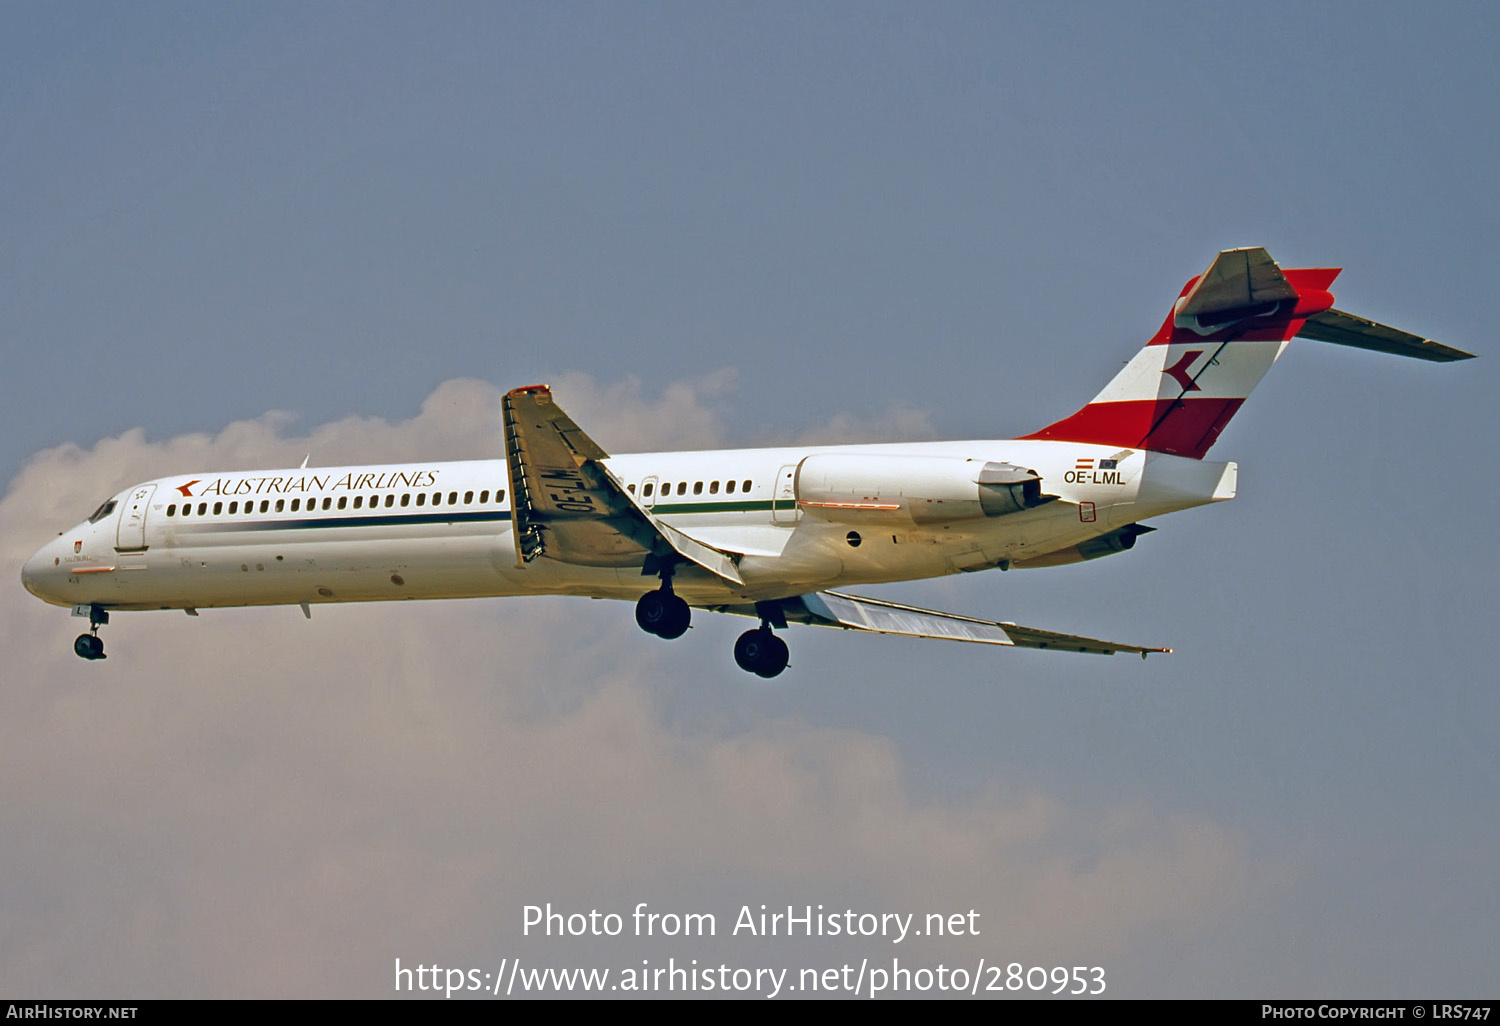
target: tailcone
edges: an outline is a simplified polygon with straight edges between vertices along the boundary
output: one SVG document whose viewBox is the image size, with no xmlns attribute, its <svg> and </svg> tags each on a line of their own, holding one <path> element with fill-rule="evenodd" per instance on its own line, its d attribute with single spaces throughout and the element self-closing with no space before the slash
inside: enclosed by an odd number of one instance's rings
<svg viewBox="0 0 1500 1026">
<path fill-rule="evenodd" d="M 1236 462 L 1211 462 L 1148 452 L 1138 494 L 1130 514 L 1137 519 L 1235 498 L 1238 468 Z"/>
</svg>

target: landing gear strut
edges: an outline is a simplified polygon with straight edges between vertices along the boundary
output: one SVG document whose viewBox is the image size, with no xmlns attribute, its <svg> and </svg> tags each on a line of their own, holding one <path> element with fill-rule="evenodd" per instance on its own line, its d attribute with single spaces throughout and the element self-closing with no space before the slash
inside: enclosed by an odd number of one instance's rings
<svg viewBox="0 0 1500 1026">
<path fill-rule="evenodd" d="M 664 639 L 674 639 L 682 636 L 690 626 L 691 612 L 686 602 L 673 593 L 671 584 L 672 568 L 668 566 L 661 570 L 662 585 L 659 589 L 645 594 L 637 601 L 636 620 L 641 629 Z"/>
<path fill-rule="evenodd" d="M 101 625 L 107 624 L 109 619 L 108 612 L 95 604 L 89 609 L 90 633 L 81 634 L 75 639 L 74 648 L 76 654 L 81 658 L 92 661 L 106 658 L 103 642 L 98 636 L 98 630 Z"/>
<path fill-rule="evenodd" d="M 734 649 L 735 662 L 743 669 L 766 679 L 775 677 L 786 669 L 789 659 L 789 651 L 786 643 L 776 637 L 768 623 L 760 627 L 747 631 L 737 639 Z"/>
</svg>

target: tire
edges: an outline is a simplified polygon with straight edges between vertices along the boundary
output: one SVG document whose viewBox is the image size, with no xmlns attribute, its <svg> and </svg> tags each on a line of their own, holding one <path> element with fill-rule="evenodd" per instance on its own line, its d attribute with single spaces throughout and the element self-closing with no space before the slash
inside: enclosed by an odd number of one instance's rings
<svg viewBox="0 0 1500 1026">
<path fill-rule="evenodd" d="M 789 661 L 789 649 L 785 642 L 770 632 L 766 631 L 765 651 L 761 663 L 754 671 L 758 676 L 767 679 L 774 678 L 780 674 L 787 668 Z"/>
<path fill-rule="evenodd" d="M 753 629 L 743 633 L 736 641 L 734 648 L 734 657 L 737 664 L 744 671 L 754 673 L 764 647 L 761 630 Z"/>
<path fill-rule="evenodd" d="M 644 594 L 637 603 L 636 620 L 642 630 L 668 640 L 680 637 L 689 629 L 691 617 L 690 608 L 684 600 L 669 592 L 658 590 Z"/>
<path fill-rule="evenodd" d="M 666 595 L 665 604 L 666 613 L 663 621 L 656 631 L 659 637 L 669 640 L 680 637 L 689 629 L 691 618 L 690 608 L 684 600 L 675 595 Z"/>
<path fill-rule="evenodd" d="M 641 629 L 653 635 L 659 635 L 661 627 L 668 615 L 665 600 L 666 596 L 661 591 L 653 591 L 645 594 L 638 600 L 636 611 L 636 620 Z"/>
<path fill-rule="evenodd" d="M 786 669 L 789 658 L 789 648 L 767 628 L 758 628 L 745 632 L 737 639 L 734 650 L 734 659 L 741 669 L 767 679 L 777 676 Z"/>
</svg>

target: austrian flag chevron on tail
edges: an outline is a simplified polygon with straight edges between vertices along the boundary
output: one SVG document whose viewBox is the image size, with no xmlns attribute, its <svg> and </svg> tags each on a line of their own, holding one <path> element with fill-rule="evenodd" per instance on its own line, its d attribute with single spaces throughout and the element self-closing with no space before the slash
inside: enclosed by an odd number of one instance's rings
<svg viewBox="0 0 1500 1026">
<path fill-rule="evenodd" d="M 1201 459 L 1292 338 L 1299 336 L 1437 361 L 1468 358 L 1469 354 L 1332 309 L 1333 297 L 1328 290 L 1339 273 L 1339 268 L 1281 269 L 1262 247 L 1222 251 L 1203 274 L 1187 283 L 1155 336 L 1086 407 L 1026 438 L 1130 447 Z"/>
</svg>

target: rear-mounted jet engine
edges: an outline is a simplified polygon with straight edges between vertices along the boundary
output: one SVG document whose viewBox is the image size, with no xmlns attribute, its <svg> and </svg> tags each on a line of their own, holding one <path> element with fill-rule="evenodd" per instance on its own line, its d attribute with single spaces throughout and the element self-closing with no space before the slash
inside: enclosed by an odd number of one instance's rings
<svg viewBox="0 0 1500 1026">
<path fill-rule="evenodd" d="M 795 486 L 798 506 L 811 516 L 838 523 L 904 522 L 918 525 L 1002 516 L 1038 507 L 1058 497 L 1041 493 L 1041 478 L 1035 471 L 1005 463 L 951 457 L 941 458 L 884 454 L 816 453 L 803 459 L 798 467 Z"/>
</svg>

